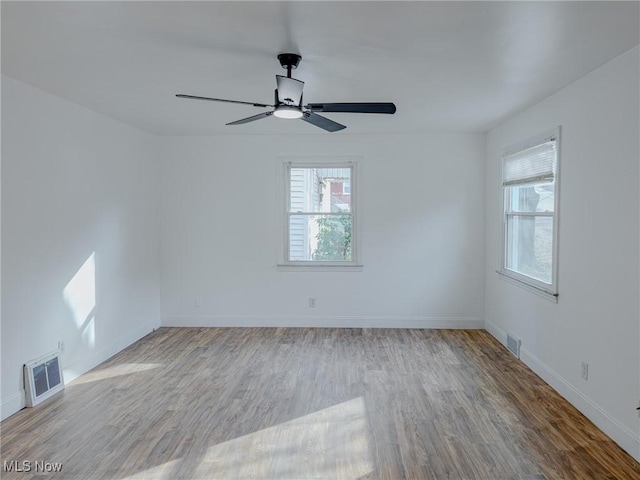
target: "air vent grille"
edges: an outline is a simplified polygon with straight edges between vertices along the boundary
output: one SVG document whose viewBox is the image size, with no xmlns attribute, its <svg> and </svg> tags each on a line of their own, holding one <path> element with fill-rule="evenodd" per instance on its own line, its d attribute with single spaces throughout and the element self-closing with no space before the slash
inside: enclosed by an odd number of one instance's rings
<svg viewBox="0 0 640 480">
<path fill-rule="evenodd" d="M 24 365 L 24 373 L 26 397 L 26 405 L 31 408 L 64 388 L 64 383 L 60 360 L 60 352 L 56 351 L 38 359 L 32 361 Z"/>
<path fill-rule="evenodd" d="M 513 335 L 512 333 L 507 333 L 507 347 L 510 352 L 519 359 L 520 358 L 520 354 L 521 340 Z"/>
</svg>

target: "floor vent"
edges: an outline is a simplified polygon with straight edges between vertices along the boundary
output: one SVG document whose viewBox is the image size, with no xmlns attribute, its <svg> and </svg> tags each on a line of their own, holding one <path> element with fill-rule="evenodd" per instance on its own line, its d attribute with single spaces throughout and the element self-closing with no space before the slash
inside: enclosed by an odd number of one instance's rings
<svg viewBox="0 0 640 480">
<path fill-rule="evenodd" d="M 512 334 L 511 333 L 507 333 L 507 347 L 511 353 L 519 359 L 520 358 L 520 354 L 521 340 L 517 338 Z"/>
<path fill-rule="evenodd" d="M 33 407 L 56 393 L 64 388 L 64 383 L 60 360 L 60 352 L 56 351 L 52 353 L 32 361 L 24 365 L 24 373 L 26 396 L 26 403 L 28 407 Z"/>
</svg>

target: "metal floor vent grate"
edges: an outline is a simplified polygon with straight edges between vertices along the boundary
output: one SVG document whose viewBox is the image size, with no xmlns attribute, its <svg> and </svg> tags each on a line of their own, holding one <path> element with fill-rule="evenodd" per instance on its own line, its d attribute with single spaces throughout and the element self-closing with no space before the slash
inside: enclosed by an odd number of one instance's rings
<svg viewBox="0 0 640 480">
<path fill-rule="evenodd" d="M 64 388 L 64 383 L 60 359 L 60 352 L 56 351 L 45 356 L 32 361 L 24 365 L 24 374 L 26 397 L 26 403 L 28 407 L 32 407 L 53 395 Z"/>
<path fill-rule="evenodd" d="M 516 337 L 511 333 L 507 332 L 507 347 L 510 352 L 517 358 L 519 359 L 520 358 L 520 354 L 521 340 Z"/>
</svg>

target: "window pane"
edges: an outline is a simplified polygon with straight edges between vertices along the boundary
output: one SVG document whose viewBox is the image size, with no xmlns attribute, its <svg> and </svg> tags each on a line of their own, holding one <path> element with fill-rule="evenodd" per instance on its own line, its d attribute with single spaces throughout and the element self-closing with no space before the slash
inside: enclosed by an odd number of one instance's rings
<svg viewBox="0 0 640 480">
<path fill-rule="evenodd" d="M 552 284 L 553 227 L 553 216 L 537 216 L 533 217 L 513 215 L 507 215 L 507 245 L 506 268 L 541 281 L 548 284 Z"/>
<path fill-rule="evenodd" d="M 352 218 L 351 214 L 343 215 L 309 215 L 291 214 L 289 218 L 289 261 L 352 261 L 351 235 L 352 229 Z"/>
<path fill-rule="evenodd" d="M 298 167 L 290 169 L 290 197 L 289 212 L 321 212 L 328 213 L 351 212 L 351 204 L 350 188 L 351 176 L 351 168 L 315 168 Z"/>
<path fill-rule="evenodd" d="M 510 187 L 506 188 L 508 203 L 512 212 L 554 212 L 555 182 L 543 184 L 523 185 Z"/>
</svg>

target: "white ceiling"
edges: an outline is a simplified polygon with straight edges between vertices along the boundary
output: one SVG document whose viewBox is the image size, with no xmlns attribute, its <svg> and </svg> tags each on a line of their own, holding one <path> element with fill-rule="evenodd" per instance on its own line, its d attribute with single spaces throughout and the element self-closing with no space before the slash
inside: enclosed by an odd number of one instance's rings
<svg viewBox="0 0 640 480">
<path fill-rule="evenodd" d="M 269 118 L 237 127 L 223 124 L 265 111 L 256 107 L 175 99 L 176 92 L 272 104 L 276 74 L 284 74 L 275 56 L 283 52 L 301 53 L 303 60 L 293 76 L 305 82 L 304 102 L 343 102 L 394 101 L 398 108 L 396 115 L 324 114 L 349 128 L 333 135 L 356 133 L 444 131 L 485 131 L 640 43 L 639 2 L 8 2 L 2 1 L 2 73 L 149 132 L 164 135 L 203 135 L 227 133 L 308 133 L 329 134 L 306 123 Z"/>
</svg>

